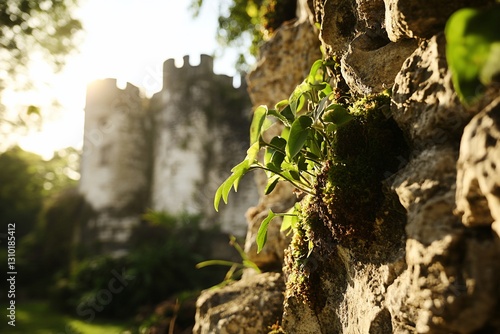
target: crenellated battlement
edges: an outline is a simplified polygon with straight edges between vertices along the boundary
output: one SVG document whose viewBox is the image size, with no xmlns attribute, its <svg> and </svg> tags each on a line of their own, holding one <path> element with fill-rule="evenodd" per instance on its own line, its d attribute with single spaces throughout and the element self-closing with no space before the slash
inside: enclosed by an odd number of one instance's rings
<svg viewBox="0 0 500 334">
<path fill-rule="evenodd" d="M 136 101 L 140 99 L 140 89 L 132 84 L 128 83 L 126 84 L 125 88 L 120 88 L 117 83 L 117 79 L 112 78 L 97 80 L 87 85 L 86 106 L 84 110 L 93 109 L 93 106 L 103 104 L 107 105 L 112 104 L 117 106 L 125 100 L 128 104 L 131 100 Z"/>
<path fill-rule="evenodd" d="M 214 73 L 214 60 L 212 56 L 204 54 L 200 55 L 200 63 L 197 65 L 191 65 L 189 55 L 184 56 L 182 66 L 178 67 L 175 63 L 175 59 L 169 59 L 164 62 L 163 69 L 163 91 L 173 89 L 179 86 L 179 82 L 188 82 L 193 79 L 197 79 L 202 78 L 208 80 L 213 80 L 218 82 L 223 81 L 232 84 L 233 78 L 227 75 L 217 74 Z"/>
</svg>

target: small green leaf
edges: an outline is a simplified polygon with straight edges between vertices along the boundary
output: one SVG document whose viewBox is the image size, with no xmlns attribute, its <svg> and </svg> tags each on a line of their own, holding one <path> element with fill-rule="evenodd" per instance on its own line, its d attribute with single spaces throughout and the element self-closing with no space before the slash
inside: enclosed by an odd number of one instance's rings
<svg viewBox="0 0 500 334">
<path fill-rule="evenodd" d="M 307 78 L 308 83 L 312 84 L 318 81 L 318 72 L 320 68 L 321 68 L 323 64 L 323 60 L 321 59 L 319 59 L 315 61 L 312 66 L 309 74 Z"/>
<path fill-rule="evenodd" d="M 249 165 L 253 163 L 256 159 L 257 156 L 260 149 L 260 145 L 259 141 L 258 141 L 251 145 L 247 151 L 247 155 L 245 159 L 245 161 L 247 161 Z"/>
<path fill-rule="evenodd" d="M 268 215 L 262 222 L 259 228 L 256 239 L 257 247 L 257 253 L 260 253 L 264 246 L 267 240 L 267 234 L 268 226 L 272 219 L 276 217 L 276 215 L 270 208 Z"/>
<path fill-rule="evenodd" d="M 280 166 L 275 164 L 271 161 L 265 165 L 272 173 L 277 174 L 281 172 Z"/>
<path fill-rule="evenodd" d="M 494 44 L 500 42 L 500 31 L 498 23 L 500 19 L 500 4 L 484 10 L 465 8 L 457 11 L 450 17 L 445 27 L 446 45 L 446 56 L 449 67 L 451 71 L 453 84 L 458 95 L 464 103 L 469 104 L 479 97 L 490 79 L 498 72 L 499 68 L 496 48 Z"/>
<path fill-rule="evenodd" d="M 275 105 L 275 109 L 277 110 L 281 110 L 289 104 L 289 100 L 287 99 L 283 100 L 282 100 Z"/>
<path fill-rule="evenodd" d="M 214 197 L 214 208 L 217 212 L 219 211 L 219 207 L 220 201 L 222 197 L 223 185 L 225 184 L 221 184 L 218 188 Z"/>
<path fill-rule="evenodd" d="M 234 187 L 235 193 L 238 188 L 239 182 L 244 175 L 249 171 L 251 163 L 246 159 L 231 169 L 232 173 L 218 188 L 214 197 L 214 207 L 217 212 L 218 210 L 221 198 L 227 204 L 228 197 L 230 190 Z"/>
<path fill-rule="evenodd" d="M 311 153 L 317 158 L 322 157 L 323 154 L 321 150 L 321 145 L 324 140 L 323 136 L 318 132 L 316 130 L 314 136 L 310 136 L 307 140 L 307 144 L 306 144 L 310 152 Z"/>
<path fill-rule="evenodd" d="M 316 121 L 320 119 L 325 111 L 326 111 L 326 105 L 330 100 L 330 95 L 327 96 L 323 97 L 318 104 L 314 112 L 314 120 Z"/>
<path fill-rule="evenodd" d="M 290 105 L 288 105 L 281 111 L 281 115 L 288 121 L 287 123 L 283 122 L 285 125 L 293 123 L 293 122 L 295 119 L 295 115 L 293 111 L 292 110 Z"/>
<path fill-rule="evenodd" d="M 286 141 L 288 141 L 289 137 L 290 129 L 290 127 L 287 127 L 283 128 L 283 129 L 281 133 L 281 138 L 282 138 Z"/>
<path fill-rule="evenodd" d="M 259 267 L 252 261 L 250 260 L 243 260 L 242 264 L 247 268 L 251 268 L 255 270 L 257 273 L 261 273 L 261 271 Z"/>
<path fill-rule="evenodd" d="M 310 129 L 313 122 L 312 118 L 306 115 L 302 115 L 294 121 L 291 127 L 287 145 L 286 150 L 287 155 L 292 159 L 298 154 L 304 145 L 309 134 Z"/>
<path fill-rule="evenodd" d="M 291 177 L 295 180 L 299 181 L 300 179 L 300 173 L 294 170 L 289 170 L 288 172 Z"/>
<path fill-rule="evenodd" d="M 250 128 L 250 145 L 255 144 L 253 143 L 258 142 L 262 132 L 262 127 L 264 123 L 264 121 L 267 115 L 267 107 L 262 105 L 258 107 L 257 107 L 254 112 Z"/>
<path fill-rule="evenodd" d="M 298 213 L 300 209 L 300 205 L 296 206 L 298 205 L 296 204 L 283 215 L 283 219 L 282 224 L 280 230 L 282 232 L 287 230 L 290 228 L 296 229 L 299 221 Z"/>
<path fill-rule="evenodd" d="M 276 110 L 275 109 L 271 109 L 267 111 L 269 116 L 273 116 L 277 118 L 280 121 L 287 126 L 289 126 L 290 123 L 288 119 L 282 114 Z M 292 116 L 293 118 L 293 115 Z"/>
<path fill-rule="evenodd" d="M 283 218 L 282 224 L 280 228 L 281 233 L 282 232 L 287 230 L 291 228 L 292 226 L 292 216 L 288 216 L 286 214 Z"/>
<path fill-rule="evenodd" d="M 326 108 L 326 112 L 323 116 L 323 120 L 326 122 L 333 123 L 337 125 L 338 126 L 342 125 L 352 120 L 353 116 L 347 111 L 347 109 L 342 106 L 338 104 L 332 104 Z"/>
<path fill-rule="evenodd" d="M 479 74 L 480 81 L 485 85 L 489 85 L 493 81 L 498 81 L 498 77 L 500 74 L 500 42 L 496 42 L 491 44 L 490 48 L 490 52 L 488 57 L 483 66 Z"/>
<path fill-rule="evenodd" d="M 250 164 L 249 160 L 245 160 L 239 164 L 232 169 L 233 175 L 235 175 L 234 180 L 232 185 L 234 189 L 236 193 L 238 189 L 239 182 L 249 169 L 250 168 Z"/>
<path fill-rule="evenodd" d="M 267 195 L 271 193 L 274 189 L 279 181 L 280 177 L 279 175 L 274 175 L 269 179 L 265 189 L 264 194 Z"/>
<path fill-rule="evenodd" d="M 226 205 L 228 202 L 228 196 L 231 189 L 234 185 L 240 179 L 242 175 L 237 174 L 233 173 L 223 184 L 222 197 L 223 200 Z"/>
</svg>

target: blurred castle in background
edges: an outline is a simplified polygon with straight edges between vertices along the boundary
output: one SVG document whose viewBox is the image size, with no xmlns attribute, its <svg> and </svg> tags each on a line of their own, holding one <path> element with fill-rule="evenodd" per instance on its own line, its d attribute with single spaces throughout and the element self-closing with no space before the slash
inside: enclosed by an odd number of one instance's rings
<svg viewBox="0 0 500 334">
<path fill-rule="evenodd" d="M 258 202 L 258 192 L 252 178 L 244 179 L 239 189 L 237 201 L 233 201 L 227 206 L 222 205 L 219 213 L 214 212 L 213 199 L 216 189 L 228 175 L 230 169 L 244 158 L 247 147 L 251 105 L 244 81 L 238 89 L 233 86 L 233 78 L 213 73 L 213 58 L 202 54 L 199 66 L 190 66 L 188 56 L 184 57 L 184 65 L 177 69 L 172 58 L 166 61 L 163 70 L 163 89 L 150 99 L 142 98 L 138 88 L 130 84 L 124 89 L 117 88 L 116 79 L 107 79 L 94 82 L 88 86 L 85 114 L 85 133 L 79 190 L 95 212 L 85 229 L 87 236 L 92 236 L 99 245 L 102 253 L 119 253 L 124 251 L 133 227 L 140 224 L 141 216 L 148 208 L 158 211 L 164 211 L 174 215 L 185 213 L 202 216 L 202 227 L 220 226 L 223 232 L 243 237 L 246 232 L 245 210 Z"/>
</svg>

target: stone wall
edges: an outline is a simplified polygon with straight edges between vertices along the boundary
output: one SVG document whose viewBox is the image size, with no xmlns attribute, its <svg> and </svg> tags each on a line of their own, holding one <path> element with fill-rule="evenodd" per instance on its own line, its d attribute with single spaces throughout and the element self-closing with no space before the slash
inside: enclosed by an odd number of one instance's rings
<svg viewBox="0 0 500 334">
<path fill-rule="evenodd" d="M 459 101 L 453 87 L 445 55 L 446 42 L 443 31 L 447 19 L 457 9 L 468 6 L 486 7 L 494 1 L 330 0 L 305 1 L 300 1 L 300 20 L 282 27 L 265 47 L 258 65 L 248 78 L 252 101 L 263 101 L 271 105 L 288 94 L 279 88 L 293 86 L 301 82 L 308 65 L 301 61 L 314 43 L 320 41 L 326 51 L 326 57 L 335 57 L 340 61 L 341 77 L 338 85 L 345 83 L 353 96 L 377 93 L 392 87 L 391 114 L 404 136 L 409 152 L 399 156 L 399 171 L 386 173 L 382 185 L 386 205 L 371 224 L 376 228 L 369 239 L 358 238 L 347 244 L 334 239 L 326 223 L 314 226 L 315 247 L 308 259 L 299 266 L 286 236 L 271 227 L 266 248 L 258 256 L 253 246 L 257 229 L 269 208 L 284 211 L 293 204 L 292 189 L 278 188 L 278 192 L 262 198 L 258 206 L 248 211 L 249 228 L 246 247 L 249 257 L 265 269 L 277 272 L 285 282 L 284 290 L 277 292 L 275 283 L 266 286 L 267 274 L 249 275 L 249 285 L 261 278 L 258 290 L 284 302 L 272 312 L 262 312 L 261 319 L 268 321 L 234 329 L 234 324 L 243 324 L 246 316 L 256 317 L 254 304 L 248 302 L 248 291 L 242 287 L 240 297 L 230 290 L 230 298 L 224 298 L 224 288 L 213 300 L 204 293 L 198 302 L 196 333 L 266 333 L 272 331 L 294 333 L 500 333 L 500 280 L 499 179 L 497 167 L 500 162 L 499 135 L 500 104 L 498 86 L 477 105 L 466 109 Z M 231 310 L 231 327 L 221 321 L 222 302 Z M 290 29 L 300 29 L 303 40 L 283 38 Z M 360 206 L 354 200 L 348 206 L 354 216 Z M 273 64 L 298 64 L 278 67 Z M 268 83 L 269 92 L 260 83 Z M 282 314 L 269 319 L 268 314 Z M 280 77 L 288 78 L 280 85 Z M 238 285 L 245 286 L 246 277 Z M 297 270 L 301 275 L 297 285 Z M 278 320 L 281 325 L 272 327 Z"/>
</svg>

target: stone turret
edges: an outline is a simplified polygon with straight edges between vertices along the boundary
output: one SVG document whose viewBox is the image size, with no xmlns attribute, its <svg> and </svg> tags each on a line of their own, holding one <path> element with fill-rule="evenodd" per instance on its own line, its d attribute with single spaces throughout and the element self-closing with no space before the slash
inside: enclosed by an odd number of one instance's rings
<svg viewBox="0 0 500 334">
<path fill-rule="evenodd" d="M 148 123 L 138 88 L 128 84 L 124 90 L 118 88 L 115 79 L 105 79 L 93 83 L 88 86 L 85 112 L 85 131 L 83 153 L 81 164 L 81 180 L 78 189 L 97 214 L 95 218 L 89 224 L 89 228 L 95 229 L 96 242 L 105 246 L 103 251 L 110 252 L 120 251 L 128 240 L 132 227 L 138 223 L 147 201 L 148 178 L 149 144 L 146 134 L 146 130 Z"/>
<path fill-rule="evenodd" d="M 248 207 L 258 201 L 258 195 L 252 179 L 244 180 L 240 189 L 237 203 L 223 208 L 218 216 L 213 209 L 213 197 L 217 188 L 232 167 L 243 159 L 248 143 L 248 132 L 251 106 L 244 84 L 237 88 L 233 87 L 233 78 L 225 75 L 216 75 L 213 71 L 213 58 L 202 54 L 199 65 L 193 67 L 189 63 L 189 57 L 184 57 L 183 67 L 176 67 L 173 58 L 164 62 L 164 89 L 153 98 L 152 107 L 155 127 L 153 176 L 152 189 L 152 207 L 157 210 L 179 213 L 201 214 L 206 225 L 219 224 L 225 232 L 243 236 L 246 231 L 244 213 Z"/>
</svg>

